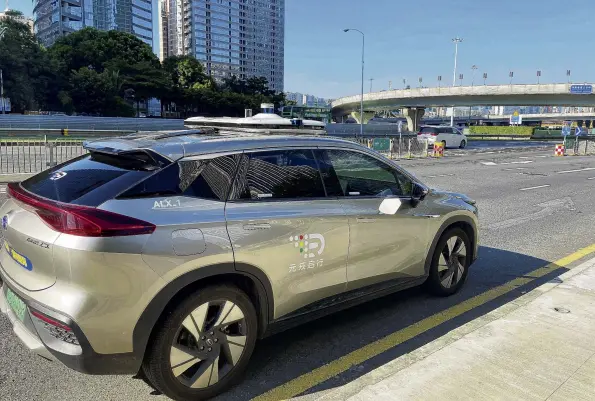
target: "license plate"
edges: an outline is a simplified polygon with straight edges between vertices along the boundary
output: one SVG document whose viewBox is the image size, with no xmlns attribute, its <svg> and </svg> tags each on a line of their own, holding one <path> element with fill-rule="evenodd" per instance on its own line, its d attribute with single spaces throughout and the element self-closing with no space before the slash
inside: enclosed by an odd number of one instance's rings
<svg viewBox="0 0 595 401">
<path fill-rule="evenodd" d="M 23 322 L 25 317 L 27 307 L 23 301 L 8 288 L 7 287 L 6 298 L 8 304 L 14 312 L 17 317 Z"/>
</svg>

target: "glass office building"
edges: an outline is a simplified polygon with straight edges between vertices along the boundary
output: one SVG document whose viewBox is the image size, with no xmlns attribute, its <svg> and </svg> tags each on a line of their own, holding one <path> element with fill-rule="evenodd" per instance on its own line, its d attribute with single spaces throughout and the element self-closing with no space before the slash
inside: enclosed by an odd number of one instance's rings
<svg viewBox="0 0 595 401">
<path fill-rule="evenodd" d="M 270 88 L 277 91 L 282 91 L 284 82 L 284 56 L 285 0 L 160 0 L 161 58 L 176 55 L 192 55 L 204 64 L 206 71 L 218 80 L 234 75 L 241 78 L 264 77 L 268 79 Z"/>
<path fill-rule="evenodd" d="M 60 37 L 86 27 L 94 27 L 101 30 L 117 30 L 133 34 L 146 43 L 153 47 L 152 7 L 151 0 L 34 0 L 34 26 L 37 36 L 45 46 L 50 46 Z"/>
</svg>

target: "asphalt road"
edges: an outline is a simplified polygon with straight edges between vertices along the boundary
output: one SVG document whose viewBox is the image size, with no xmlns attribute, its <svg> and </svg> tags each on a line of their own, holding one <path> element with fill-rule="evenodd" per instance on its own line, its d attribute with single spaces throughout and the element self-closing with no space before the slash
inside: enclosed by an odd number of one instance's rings
<svg viewBox="0 0 595 401">
<path fill-rule="evenodd" d="M 466 193 L 477 200 L 480 210 L 480 255 L 462 292 L 447 299 L 433 298 L 418 288 L 383 298 L 261 341 L 257 346 L 245 382 L 217 399 L 224 400 L 248 400 L 403 328 L 547 264 L 594 242 L 595 157 L 575 157 L 555 158 L 551 149 L 546 151 L 536 148 L 522 151 L 468 151 L 448 150 L 446 158 L 403 161 L 402 165 L 429 185 L 442 189 Z M 11 334 L 6 319 L 0 316 L 0 400 L 52 400 L 66 397 L 78 400 L 163 400 L 142 380 L 126 376 L 86 376 L 29 354 Z M 495 300 L 476 308 L 324 382 L 314 382 L 306 394 L 315 395 L 350 381 L 396 357 L 415 349 L 449 331 L 499 306 L 560 273 L 556 272 L 522 286 Z"/>
</svg>

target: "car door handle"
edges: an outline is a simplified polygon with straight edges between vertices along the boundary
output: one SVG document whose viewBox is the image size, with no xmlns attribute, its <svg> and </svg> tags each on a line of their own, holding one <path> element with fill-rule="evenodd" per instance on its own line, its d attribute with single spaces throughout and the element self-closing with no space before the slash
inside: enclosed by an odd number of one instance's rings
<svg viewBox="0 0 595 401">
<path fill-rule="evenodd" d="M 413 215 L 416 217 L 433 218 L 439 218 L 440 216 L 441 215 L 431 214 L 427 214 L 417 213 Z"/>
<path fill-rule="evenodd" d="M 243 229 L 246 230 L 255 230 L 270 229 L 271 227 L 272 226 L 268 223 L 256 223 L 252 224 L 247 224 L 243 225 Z"/>
<path fill-rule="evenodd" d="M 370 218 L 357 217 L 356 219 L 357 223 L 372 223 L 376 221 L 376 219 Z"/>
</svg>

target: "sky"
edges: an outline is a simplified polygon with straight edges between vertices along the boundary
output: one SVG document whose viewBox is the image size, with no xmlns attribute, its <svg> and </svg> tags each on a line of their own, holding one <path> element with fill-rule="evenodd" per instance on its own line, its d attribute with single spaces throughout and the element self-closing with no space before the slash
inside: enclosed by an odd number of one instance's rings
<svg viewBox="0 0 595 401">
<path fill-rule="evenodd" d="M 483 72 L 488 74 L 487 84 L 504 84 L 510 82 L 509 72 L 514 71 L 513 83 L 537 83 L 536 70 L 542 70 L 541 83 L 566 82 L 566 70 L 570 69 L 572 82 L 595 82 L 595 57 L 591 16 L 595 14 L 595 0 L 434 0 L 412 1 L 384 0 L 286 0 L 285 77 L 285 91 L 294 91 L 329 98 L 358 94 L 361 89 L 361 36 L 356 32 L 342 32 L 346 28 L 355 28 L 365 32 L 365 92 L 369 92 L 371 77 L 373 91 L 388 89 L 390 80 L 393 88 L 403 88 L 403 78 L 413 87 L 417 87 L 420 76 L 423 86 L 438 86 L 438 76 L 442 76 L 441 86 L 452 85 L 454 61 L 454 45 L 451 38 L 460 37 L 464 40 L 459 46 L 457 80 L 460 73 L 464 76 L 463 85 L 470 85 L 472 81 L 472 66 L 477 65 L 475 84 L 483 84 Z M 32 15 L 31 0 L 10 0 L 10 6 Z"/>
</svg>

